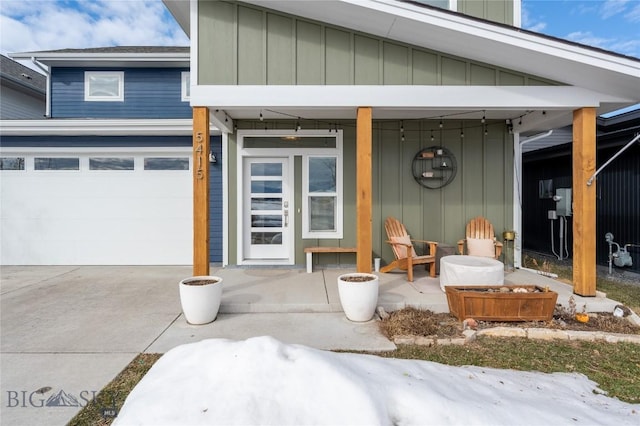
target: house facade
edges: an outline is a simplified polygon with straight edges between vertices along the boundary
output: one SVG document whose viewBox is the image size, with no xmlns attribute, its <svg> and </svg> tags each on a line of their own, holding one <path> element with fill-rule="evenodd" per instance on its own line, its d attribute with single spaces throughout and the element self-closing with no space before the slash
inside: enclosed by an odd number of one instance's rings
<svg viewBox="0 0 640 426">
<path fill-rule="evenodd" d="M 635 103 L 640 99 L 640 61 L 519 29 L 519 2 L 435 2 L 437 7 L 418 2 L 388 0 L 319 2 L 167 0 L 163 1 L 191 37 L 191 105 L 194 109 L 194 158 L 204 149 L 210 120 L 222 131 L 223 169 L 223 260 L 223 264 L 301 264 L 305 246 L 358 247 L 354 260 L 359 271 L 370 271 L 373 255 L 387 261 L 393 259 L 382 228 L 385 217 L 393 215 L 402 221 L 414 237 L 439 241 L 443 245 L 453 245 L 463 234 L 468 219 L 483 214 L 499 231 L 516 230 L 516 252 L 521 248 L 521 188 L 520 135 L 529 135 L 572 123 L 575 131 L 573 171 L 576 180 L 587 180 L 595 163 L 595 116 Z M 574 188 L 575 217 L 574 228 L 583 238 L 574 258 L 579 294 L 595 295 L 595 216 L 590 207 L 596 200 L 591 187 Z M 208 273 L 207 245 L 202 232 L 208 224 L 207 178 L 194 179 L 194 273 Z M 343 263 L 343 255 L 325 255 L 316 261 L 323 263 Z M 423 160 L 423 152 L 435 152 L 441 161 Z"/>
<path fill-rule="evenodd" d="M 0 98 L 0 120 L 9 119 L 36 119 L 43 118 L 45 113 L 46 93 L 46 80 L 45 76 L 3 55 L 0 55 L 0 91 L 2 95 Z"/>
<path fill-rule="evenodd" d="M 596 260 L 599 265 L 609 266 L 609 243 L 606 236 L 609 232 L 626 254 L 618 261 L 612 258 L 612 268 L 621 271 L 627 270 L 640 272 L 640 173 L 640 145 L 638 141 L 631 143 L 640 133 L 640 109 L 609 117 L 599 117 L 597 121 L 597 170 L 602 169 L 594 183 L 596 187 Z M 573 187 L 571 168 L 571 129 L 557 129 L 547 137 L 538 139 L 526 144 L 538 149 L 525 148 L 523 154 L 523 237 L 525 249 L 556 256 L 563 259 L 571 258 L 573 244 L 572 211 L 562 209 L 563 200 L 554 200 L 553 196 Z M 611 255 L 618 253 L 618 247 L 611 246 Z"/>
<path fill-rule="evenodd" d="M 192 112 L 189 102 L 189 47 L 113 47 L 109 48 L 72 49 L 14 54 L 15 59 L 31 59 L 46 72 L 47 89 L 46 118 L 0 121 L 0 143 L 2 199 L 0 220 L 2 229 L 1 265 L 89 265 L 190 264 L 192 260 L 193 199 L 192 194 Z M 214 199 L 221 196 L 221 138 L 213 128 L 205 166 L 211 167 L 209 187 Z M 221 262 L 222 221 L 218 219 L 210 223 L 210 262 Z"/>
</svg>

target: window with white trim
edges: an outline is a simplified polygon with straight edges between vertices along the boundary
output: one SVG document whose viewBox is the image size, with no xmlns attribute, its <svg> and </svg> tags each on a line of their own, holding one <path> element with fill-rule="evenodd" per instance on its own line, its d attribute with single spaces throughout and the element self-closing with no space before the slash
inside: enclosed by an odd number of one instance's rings
<svg viewBox="0 0 640 426">
<path fill-rule="evenodd" d="M 188 102 L 190 99 L 190 72 L 188 71 L 183 71 L 181 75 L 181 100 L 184 102 Z"/>
<path fill-rule="evenodd" d="M 413 0 L 419 3 L 421 3 L 429 6 L 433 6 L 438 7 L 444 9 L 455 11 L 457 10 L 457 0 Z"/>
<path fill-rule="evenodd" d="M 338 155 L 308 155 L 304 157 L 303 170 L 303 209 L 305 213 L 302 218 L 303 226 L 303 238 L 342 238 L 343 231 L 342 226 L 342 203 L 342 172 Z"/>
<path fill-rule="evenodd" d="M 120 71 L 85 71 L 85 101 L 124 101 L 124 72 Z"/>
</svg>

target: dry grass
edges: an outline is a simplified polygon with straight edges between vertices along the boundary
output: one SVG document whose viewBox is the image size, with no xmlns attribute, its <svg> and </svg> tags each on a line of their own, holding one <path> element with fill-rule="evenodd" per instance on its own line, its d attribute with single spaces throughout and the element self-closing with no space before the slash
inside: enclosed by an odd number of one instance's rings
<svg viewBox="0 0 640 426">
<path fill-rule="evenodd" d="M 136 358 L 103 389 L 99 393 L 94 400 L 89 403 L 69 422 L 68 426 L 96 425 L 101 426 L 110 425 L 113 421 L 117 412 L 122 406 L 127 396 L 135 386 L 161 356 L 161 354 L 139 354 Z"/>
<path fill-rule="evenodd" d="M 392 341 L 394 337 L 403 336 L 426 336 L 449 337 L 461 337 L 462 325 L 460 321 L 449 313 L 434 313 L 428 310 L 421 310 L 414 308 L 405 308 L 391 313 L 389 317 L 379 322 L 380 332 Z M 489 321 L 478 321 L 478 328 L 483 329 L 500 326 L 501 327 L 541 328 L 588 331 L 600 331 L 625 334 L 640 334 L 640 328 L 624 318 L 616 317 L 609 313 L 602 313 L 590 314 L 589 322 L 585 323 L 578 322 L 575 318 L 575 310 L 564 308 L 557 304 L 552 321 L 501 322 Z"/>
<path fill-rule="evenodd" d="M 395 336 L 408 335 L 445 337 L 454 336 L 461 336 L 462 329 L 458 321 L 448 313 L 434 313 L 428 310 L 421 310 L 410 307 L 390 313 L 388 318 L 380 322 L 380 329 L 382 334 L 391 340 Z"/>
</svg>

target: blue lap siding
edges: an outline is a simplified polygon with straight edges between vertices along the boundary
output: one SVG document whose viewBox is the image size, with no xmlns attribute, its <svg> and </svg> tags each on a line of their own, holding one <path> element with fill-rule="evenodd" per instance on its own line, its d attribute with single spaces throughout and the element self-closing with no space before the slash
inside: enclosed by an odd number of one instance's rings
<svg viewBox="0 0 640 426">
<path fill-rule="evenodd" d="M 192 118 L 192 111 L 188 101 L 182 101 L 182 72 L 189 68 L 69 68 L 57 67 L 52 70 L 51 79 L 51 116 L 55 118 L 127 118 L 131 119 L 142 118 Z M 103 102 L 99 101 L 85 101 L 84 94 L 84 71 L 124 71 L 124 101 Z"/>
</svg>

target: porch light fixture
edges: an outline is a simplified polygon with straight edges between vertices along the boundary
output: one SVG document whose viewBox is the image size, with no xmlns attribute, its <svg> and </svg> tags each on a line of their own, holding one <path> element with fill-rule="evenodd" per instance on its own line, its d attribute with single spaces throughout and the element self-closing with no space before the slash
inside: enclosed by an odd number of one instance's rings
<svg viewBox="0 0 640 426">
<path fill-rule="evenodd" d="M 209 162 L 212 163 L 217 163 L 217 159 L 213 151 L 210 151 L 209 154 Z"/>
</svg>

